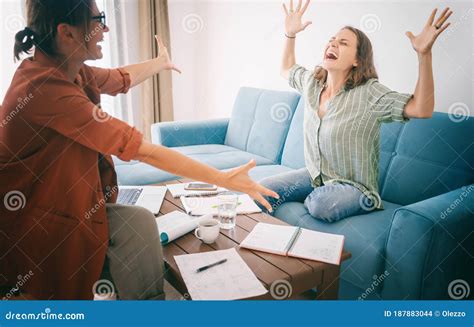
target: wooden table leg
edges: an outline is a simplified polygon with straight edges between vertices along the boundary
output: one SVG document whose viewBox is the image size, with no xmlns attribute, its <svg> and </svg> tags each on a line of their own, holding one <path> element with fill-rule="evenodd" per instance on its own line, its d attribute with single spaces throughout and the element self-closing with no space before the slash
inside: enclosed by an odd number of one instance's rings
<svg viewBox="0 0 474 327">
<path fill-rule="evenodd" d="M 316 298 L 319 300 L 338 300 L 339 280 L 340 266 L 336 265 L 327 265 L 329 266 L 324 270 L 323 275 L 323 279 L 322 284 L 317 286 L 317 294 Z"/>
</svg>

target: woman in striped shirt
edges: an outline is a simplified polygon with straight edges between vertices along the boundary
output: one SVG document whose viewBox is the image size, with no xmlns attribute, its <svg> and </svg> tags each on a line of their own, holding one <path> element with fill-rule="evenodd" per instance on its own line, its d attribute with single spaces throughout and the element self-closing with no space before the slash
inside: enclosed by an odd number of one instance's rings
<svg viewBox="0 0 474 327">
<path fill-rule="evenodd" d="M 436 9 L 432 12 L 422 32 L 415 37 L 410 31 L 406 33 L 419 58 L 419 76 L 414 94 L 404 94 L 395 92 L 378 82 L 378 77 L 374 66 L 371 42 L 363 32 L 350 26 L 343 27 L 326 45 L 322 64 L 313 72 L 296 64 L 295 55 L 295 44 L 296 34 L 304 30 L 312 22 L 303 22 L 302 17 L 309 4 L 309 0 L 304 4 L 299 0 L 295 9 L 291 0 L 288 9 L 284 3 L 286 40 L 281 70 L 282 76 L 288 79 L 290 85 L 302 94 L 305 102 L 304 125 L 304 150 L 306 167 L 301 169 L 264 179 L 261 183 L 280 194 L 280 199 L 270 199 L 274 210 L 284 202 L 295 201 L 303 202 L 311 215 L 316 218 L 331 222 L 376 209 L 384 209 L 378 191 L 378 179 L 380 123 L 396 121 L 405 122 L 412 118 L 430 118 L 434 109 L 434 87 L 431 49 L 437 38 L 449 25 L 446 21 L 452 13 L 447 7 L 436 20 Z"/>
</svg>

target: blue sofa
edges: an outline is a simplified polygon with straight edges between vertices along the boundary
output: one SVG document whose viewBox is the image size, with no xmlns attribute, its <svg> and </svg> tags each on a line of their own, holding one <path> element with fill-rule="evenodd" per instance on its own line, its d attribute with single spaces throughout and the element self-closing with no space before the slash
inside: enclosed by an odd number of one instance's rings
<svg viewBox="0 0 474 327">
<path fill-rule="evenodd" d="M 386 209 L 350 218 L 334 223 L 326 223 L 312 218 L 301 203 L 292 202 L 284 204 L 275 212 L 275 216 L 291 224 L 315 230 L 346 235 L 346 249 L 352 253 L 352 258 L 341 265 L 340 299 L 449 299 L 448 285 L 456 279 L 464 280 L 473 288 L 474 282 L 474 117 L 452 117 L 443 113 L 435 113 L 429 120 L 413 120 L 405 124 L 397 123 L 383 124 L 381 132 L 379 189 Z M 231 118 L 196 122 L 171 122 L 152 125 L 153 142 L 167 146 L 219 169 L 228 169 L 255 159 L 258 165 L 249 174 L 257 180 L 304 166 L 303 141 L 303 121 L 304 103 L 296 93 L 247 88 L 242 88 L 236 98 Z M 116 161 L 119 183 L 129 185 L 144 185 L 178 178 L 142 163 Z"/>
</svg>

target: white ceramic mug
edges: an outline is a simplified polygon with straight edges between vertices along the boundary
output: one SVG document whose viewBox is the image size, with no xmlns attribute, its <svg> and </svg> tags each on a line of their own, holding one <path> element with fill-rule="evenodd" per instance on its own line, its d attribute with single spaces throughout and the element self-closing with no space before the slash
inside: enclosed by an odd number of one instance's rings
<svg viewBox="0 0 474 327">
<path fill-rule="evenodd" d="M 202 241 L 207 244 L 210 244 L 215 242 L 219 235 L 220 229 L 219 221 L 215 219 L 210 218 L 208 219 L 204 219 L 200 221 L 199 220 L 198 227 L 195 231 L 195 236 Z"/>
</svg>

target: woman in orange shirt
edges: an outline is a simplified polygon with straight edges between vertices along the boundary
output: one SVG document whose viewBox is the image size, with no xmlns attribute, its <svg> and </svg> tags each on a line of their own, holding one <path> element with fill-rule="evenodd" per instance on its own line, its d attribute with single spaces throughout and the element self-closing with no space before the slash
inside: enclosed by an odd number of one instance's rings
<svg viewBox="0 0 474 327">
<path fill-rule="evenodd" d="M 35 47 L 34 56 L 23 60 L 15 74 L 0 111 L 0 194 L 4 205 L 0 205 L 0 286 L 4 293 L 15 291 L 25 292 L 38 299 L 90 299 L 93 295 L 93 284 L 103 276 L 105 265 L 121 299 L 163 299 L 163 261 L 154 215 L 145 209 L 114 204 L 117 194 L 116 176 L 111 155 L 115 155 L 124 160 L 139 160 L 178 175 L 215 184 L 247 193 L 270 209 L 270 205 L 261 195 L 276 196 L 276 194 L 251 180 L 247 172 L 256 164 L 252 162 L 227 172 L 222 172 L 193 160 L 177 152 L 145 141 L 141 133 L 124 122 L 109 116 L 100 109 L 100 94 L 114 95 L 127 92 L 129 88 L 164 70 L 178 70 L 172 63 L 162 42 L 158 38 L 159 56 L 149 61 L 116 69 L 104 69 L 88 66 L 83 62 L 102 58 L 100 42 L 109 30 L 105 23 L 105 15 L 99 11 L 94 0 L 27 0 L 28 27 L 16 34 L 15 58 Z M 28 276 L 27 280 L 19 283 L 20 276 Z"/>
</svg>

